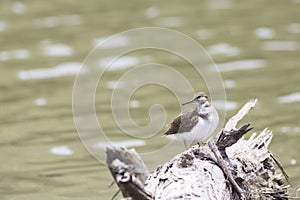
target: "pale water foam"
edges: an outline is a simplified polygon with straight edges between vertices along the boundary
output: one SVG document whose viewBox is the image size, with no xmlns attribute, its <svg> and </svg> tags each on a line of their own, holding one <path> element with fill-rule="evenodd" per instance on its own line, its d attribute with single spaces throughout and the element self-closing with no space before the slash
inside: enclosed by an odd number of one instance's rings
<svg viewBox="0 0 300 200">
<path fill-rule="evenodd" d="M 231 62 L 223 63 L 218 63 L 216 64 L 217 68 L 220 72 L 225 72 L 239 70 L 250 70 L 265 67 L 266 63 L 264 60 L 258 59 L 252 59 L 254 60 L 248 59 L 250 60 L 240 60 Z M 210 69 L 213 71 L 215 71 L 215 68 L 213 67 Z"/>
<path fill-rule="evenodd" d="M 18 76 L 19 78 L 23 80 L 38 79 L 42 79 L 58 77 L 64 76 L 75 75 L 79 72 L 82 65 L 81 63 L 73 62 L 65 62 L 67 63 L 63 63 L 51 68 L 44 68 L 27 70 L 23 70 L 19 71 Z"/>
<path fill-rule="evenodd" d="M 67 146 L 54 146 L 56 147 L 52 147 L 50 150 L 51 153 L 55 155 L 68 156 L 74 154 L 74 152 Z"/>
<path fill-rule="evenodd" d="M 263 43 L 263 50 L 270 51 L 295 51 L 299 49 L 298 43 L 295 41 L 268 41 Z"/>
<path fill-rule="evenodd" d="M 278 102 L 284 104 L 289 103 L 300 102 L 300 92 L 296 92 L 283 96 L 281 96 L 277 98 Z"/>
</svg>

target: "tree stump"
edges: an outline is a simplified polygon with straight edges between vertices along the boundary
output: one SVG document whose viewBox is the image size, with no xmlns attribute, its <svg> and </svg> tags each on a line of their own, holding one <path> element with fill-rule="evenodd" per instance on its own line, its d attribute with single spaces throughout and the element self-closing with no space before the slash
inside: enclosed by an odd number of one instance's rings
<svg viewBox="0 0 300 200">
<path fill-rule="evenodd" d="M 147 170 L 140 157 L 135 151 L 122 148 L 117 148 L 107 149 L 107 164 L 115 181 L 118 185 L 123 195 L 127 199 L 137 200 L 162 199 L 222 199 L 288 199 L 287 188 L 290 186 L 284 184 L 284 175 L 287 179 L 287 176 L 280 164 L 268 150 L 273 134 L 270 130 L 265 129 L 257 137 L 254 132 L 248 140 L 244 139 L 243 135 L 252 129 L 248 123 L 237 129 L 236 124 L 256 105 L 256 99 L 244 105 L 236 115 L 231 118 L 217 136 L 208 141 L 204 146 L 200 146 L 196 145 L 176 156 L 168 162 L 158 167 L 151 175 L 144 174 Z M 275 172 L 276 165 L 281 169 L 281 173 Z M 148 179 L 144 182 L 146 175 Z"/>
</svg>

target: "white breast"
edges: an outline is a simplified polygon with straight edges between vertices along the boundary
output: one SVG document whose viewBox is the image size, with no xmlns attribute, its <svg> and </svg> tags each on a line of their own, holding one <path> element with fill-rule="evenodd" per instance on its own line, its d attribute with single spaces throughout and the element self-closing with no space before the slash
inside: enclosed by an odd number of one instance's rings
<svg viewBox="0 0 300 200">
<path fill-rule="evenodd" d="M 209 119 L 203 119 L 200 117 L 198 118 L 198 122 L 195 127 L 194 126 L 190 132 L 187 132 L 175 134 L 169 135 L 167 136 L 173 139 L 181 140 L 192 143 L 200 142 L 206 139 L 211 135 L 218 125 L 219 121 L 218 115 L 215 109 L 214 111 L 214 108 L 212 114 L 207 118 Z"/>
</svg>

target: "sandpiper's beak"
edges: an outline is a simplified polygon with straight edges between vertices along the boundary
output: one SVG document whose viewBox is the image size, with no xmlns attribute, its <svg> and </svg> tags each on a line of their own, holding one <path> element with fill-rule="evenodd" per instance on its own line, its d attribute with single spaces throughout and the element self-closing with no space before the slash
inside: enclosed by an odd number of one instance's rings
<svg viewBox="0 0 300 200">
<path fill-rule="evenodd" d="M 183 106 L 194 102 L 196 100 L 193 99 L 191 100 L 190 100 L 184 103 L 182 103 Z"/>
</svg>

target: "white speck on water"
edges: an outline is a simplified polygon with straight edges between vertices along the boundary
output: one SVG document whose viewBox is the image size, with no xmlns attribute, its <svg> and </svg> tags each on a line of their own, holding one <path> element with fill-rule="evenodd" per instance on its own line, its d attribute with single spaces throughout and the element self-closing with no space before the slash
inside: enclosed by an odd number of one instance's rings
<svg viewBox="0 0 300 200">
<path fill-rule="evenodd" d="M 42 52 L 45 56 L 56 57 L 67 57 L 72 55 L 74 51 L 73 48 L 67 45 L 63 44 L 44 44 L 42 47 Z"/>
<path fill-rule="evenodd" d="M 208 47 L 207 50 L 210 54 L 215 55 L 224 55 L 228 57 L 236 56 L 239 55 L 241 51 L 240 48 L 236 47 L 234 47 L 226 43 L 220 43 Z"/>
<path fill-rule="evenodd" d="M 263 50 L 270 51 L 295 51 L 299 49 L 298 43 L 295 41 L 268 41 L 263 43 Z"/>
<path fill-rule="evenodd" d="M 57 155 L 61 155 L 65 156 L 72 155 L 73 153 L 73 151 L 67 146 L 55 146 L 57 147 L 52 147 L 50 151 L 51 153 Z"/>
<path fill-rule="evenodd" d="M 25 13 L 26 9 L 26 5 L 22 2 L 14 2 L 12 5 L 11 10 L 16 14 L 21 15 Z"/>
<path fill-rule="evenodd" d="M 256 59 L 252 59 L 254 60 L 248 59 L 250 60 L 243 60 L 235 61 L 231 62 L 223 63 L 216 64 L 217 67 L 220 72 L 225 72 L 239 70 L 250 70 L 265 67 L 266 62 L 264 60 Z M 212 65 L 211 70 L 213 70 L 214 72 L 215 69 Z"/>
<path fill-rule="evenodd" d="M 232 88 L 236 87 L 236 82 L 232 80 L 224 80 L 224 84 L 225 88 Z"/>
<path fill-rule="evenodd" d="M 0 32 L 1 32 L 5 31 L 7 27 L 7 23 L 5 21 L 1 21 L 0 19 Z"/>
<path fill-rule="evenodd" d="M 107 88 L 115 90 L 113 89 L 122 88 L 124 87 L 124 83 L 119 81 L 108 81 L 106 85 L 107 87 Z"/>
<path fill-rule="evenodd" d="M 284 133 L 290 132 L 291 131 L 291 127 L 284 126 L 280 128 L 280 131 Z"/>
<path fill-rule="evenodd" d="M 70 15 L 54 16 L 50 16 L 42 18 L 36 19 L 33 22 L 34 26 L 38 27 L 39 28 L 51 28 L 59 26 L 67 26 L 78 25 L 82 24 L 82 18 L 80 15 L 74 14 L 75 15 Z"/>
<path fill-rule="evenodd" d="M 206 40 L 214 36 L 214 34 L 215 34 L 213 30 L 203 29 L 204 30 L 200 30 L 196 32 L 196 37 L 200 40 Z"/>
<path fill-rule="evenodd" d="M 92 43 L 93 43 L 94 47 L 101 48 L 99 49 L 104 49 L 117 48 L 127 46 L 129 43 L 130 42 L 128 37 L 119 35 L 111 37 L 103 37 L 94 39 Z"/>
<path fill-rule="evenodd" d="M 184 22 L 183 18 L 179 17 L 164 17 L 166 18 L 161 18 L 157 20 L 157 24 L 160 26 L 167 27 L 179 27 L 185 24 L 185 20 Z"/>
<path fill-rule="evenodd" d="M 1 53 L 0 51 L 0 61 L 6 61 L 10 59 L 10 53 L 6 51 L 2 51 Z"/>
<path fill-rule="evenodd" d="M 16 50 L 12 52 L 12 57 L 16 59 L 25 59 L 29 58 L 30 54 L 29 50 L 25 49 L 18 49 L 20 50 Z"/>
<path fill-rule="evenodd" d="M 75 15 L 65 15 L 61 17 L 62 25 L 78 25 L 82 24 L 83 18 L 82 20 L 82 16 L 77 14 L 73 14 Z"/>
<path fill-rule="evenodd" d="M 279 132 L 286 133 L 292 133 L 290 132 L 299 133 L 300 131 L 300 127 L 294 127 L 284 126 L 279 129 L 281 131 Z"/>
<path fill-rule="evenodd" d="M 101 68 L 106 69 L 110 71 L 113 71 L 122 69 L 135 66 L 138 64 L 139 64 L 140 60 L 138 58 L 131 56 L 123 56 L 116 59 L 116 57 L 112 56 L 111 57 L 107 57 L 101 60 L 100 60 L 99 64 Z"/>
<path fill-rule="evenodd" d="M 98 148 L 107 149 L 105 148 L 113 146 L 116 147 L 132 147 L 143 146 L 145 145 L 145 141 L 143 140 L 128 140 L 124 141 L 116 141 L 112 142 L 114 141 L 104 142 L 99 142 L 93 145 L 94 148 Z"/>
<path fill-rule="evenodd" d="M 23 80 L 36 79 L 41 79 L 58 77 L 71 75 L 75 75 L 79 72 L 82 65 L 81 63 L 73 62 L 65 62 L 67 63 L 63 63 L 51 68 L 43 68 L 39 69 L 23 70 L 19 71 L 18 76 L 19 78 Z"/>
<path fill-rule="evenodd" d="M 296 165 L 297 163 L 298 162 L 294 159 L 291 159 L 290 164 L 292 165 Z"/>
<path fill-rule="evenodd" d="M 300 24 L 298 23 L 295 23 L 288 25 L 288 32 L 291 33 L 296 34 L 300 33 Z"/>
<path fill-rule="evenodd" d="M 259 27 L 261 28 L 257 28 L 255 31 L 255 34 L 257 38 L 262 39 L 270 39 L 274 38 L 275 34 L 275 31 L 273 29 L 266 27 Z"/>
<path fill-rule="evenodd" d="M 300 102 L 300 92 L 294 92 L 296 93 L 292 93 L 288 95 L 282 96 L 281 96 L 277 98 L 278 102 L 283 104 L 288 103 Z"/>
<path fill-rule="evenodd" d="M 44 98 L 38 98 L 34 100 L 34 104 L 38 106 L 43 106 L 47 104 L 47 100 Z"/>
<path fill-rule="evenodd" d="M 228 101 L 219 100 L 215 100 L 217 101 L 213 101 L 212 103 L 215 108 L 220 110 L 224 110 L 228 111 L 236 109 L 238 104 L 237 103 L 237 102 L 226 100 Z"/>
<path fill-rule="evenodd" d="M 212 9 L 228 9 L 232 7 L 232 1 L 230 0 L 225 0 L 221 1 L 217 0 L 212 0 L 210 1 L 209 2 L 209 7 Z"/>
<path fill-rule="evenodd" d="M 19 49 L 11 51 L 6 51 L 0 52 L 0 61 L 6 61 L 12 59 L 27 59 L 30 55 L 30 54 L 29 50 L 23 49 Z"/>
<path fill-rule="evenodd" d="M 50 16 L 48 17 L 47 17 L 39 19 L 35 19 L 33 22 L 36 27 L 39 27 L 44 28 L 42 27 L 50 28 L 58 26 L 60 23 L 60 21 L 58 17 L 54 16 Z"/>
<path fill-rule="evenodd" d="M 133 108 L 138 108 L 140 106 L 140 102 L 136 100 L 131 100 L 129 104 L 130 107 Z"/>
<path fill-rule="evenodd" d="M 155 18 L 159 16 L 160 12 L 158 8 L 156 7 L 150 7 L 146 9 L 145 14 L 147 18 Z"/>
</svg>

